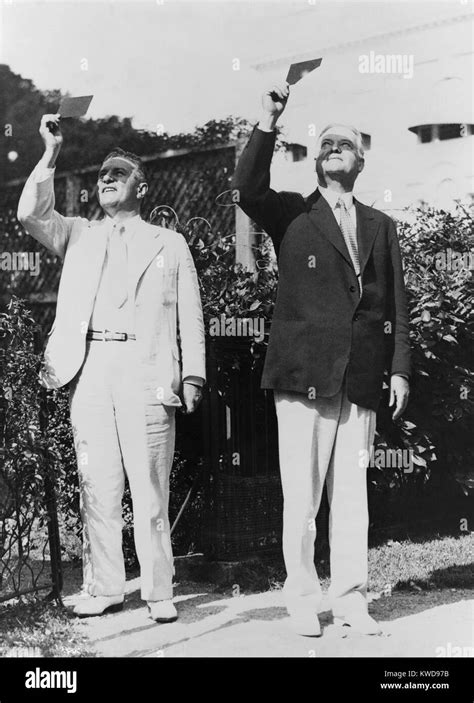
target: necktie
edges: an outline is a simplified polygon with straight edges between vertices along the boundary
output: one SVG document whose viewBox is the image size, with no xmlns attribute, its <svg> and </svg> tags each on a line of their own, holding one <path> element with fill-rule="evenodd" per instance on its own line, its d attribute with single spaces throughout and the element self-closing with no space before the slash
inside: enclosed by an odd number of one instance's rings
<svg viewBox="0 0 474 703">
<path fill-rule="evenodd" d="M 126 228 L 114 225 L 109 237 L 108 248 L 108 284 L 110 297 L 113 304 L 120 309 L 127 300 L 127 248 L 124 234 Z"/>
</svg>

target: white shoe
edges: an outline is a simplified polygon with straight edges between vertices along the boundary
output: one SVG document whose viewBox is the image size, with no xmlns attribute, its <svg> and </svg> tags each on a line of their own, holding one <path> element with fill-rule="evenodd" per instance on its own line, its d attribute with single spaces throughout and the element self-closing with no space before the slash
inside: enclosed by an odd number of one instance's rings
<svg viewBox="0 0 474 703">
<path fill-rule="evenodd" d="M 321 635 L 321 630 L 317 614 L 311 610 L 305 609 L 287 609 L 290 617 L 290 625 L 294 632 L 303 636 L 317 637 Z"/>
<path fill-rule="evenodd" d="M 378 623 L 367 613 L 361 612 L 363 613 L 358 613 L 350 614 L 344 617 L 333 616 L 333 620 L 335 625 L 341 626 L 348 625 L 357 633 L 367 635 L 377 635 L 382 634 L 382 629 Z"/>
<path fill-rule="evenodd" d="M 147 603 L 150 615 L 153 620 L 160 623 L 168 623 L 177 620 L 178 614 L 172 600 L 153 601 L 148 601 Z"/>
<path fill-rule="evenodd" d="M 124 599 L 123 595 L 111 596 L 94 596 L 90 595 L 81 599 L 72 610 L 78 617 L 86 617 L 99 616 L 108 613 L 122 611 Z"/>
</svg>

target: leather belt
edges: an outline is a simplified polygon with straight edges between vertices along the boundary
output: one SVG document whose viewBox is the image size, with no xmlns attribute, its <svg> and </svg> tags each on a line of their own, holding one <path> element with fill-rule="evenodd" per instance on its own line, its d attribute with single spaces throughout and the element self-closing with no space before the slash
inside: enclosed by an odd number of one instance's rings
<svg viewBox="0 0 474 703">
<path fill-rule="evenodd" d="M 124 332 L 112 332 L 108 330 L 96 331 L 98 330 L 88 330 L 86 337 L 87 340 L 92 341 L 121 341 L 136 340 L 136 335 Z"/>
</svg>

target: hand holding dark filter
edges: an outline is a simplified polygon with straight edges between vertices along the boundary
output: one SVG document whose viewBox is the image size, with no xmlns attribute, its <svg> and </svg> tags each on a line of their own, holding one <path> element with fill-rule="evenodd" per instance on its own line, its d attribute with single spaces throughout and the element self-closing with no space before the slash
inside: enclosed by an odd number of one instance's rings
<svg viewBox="0 0 474 703">
<path fill-rule="evenodd" d="M 262 99 L 262 114 L 259 123 L 259 128 L 265 131 L 272 131 L 275 127 L 277 121 L 284 110 L 289 96 L 289 85 L 287 83 L 280 85 L 274 85 L 263 94 Z"/>
<path fill-rule="evenodd" d="M 47 114 L 42 117 L 40 125 L 39 132 L 43 140 L 45 148 L 45 151 L 54 152 L 59 152 L 63 142 L 63 136 L 61 132 L 59 124 L 60 120 L 60 114 Z"/>
</svg>

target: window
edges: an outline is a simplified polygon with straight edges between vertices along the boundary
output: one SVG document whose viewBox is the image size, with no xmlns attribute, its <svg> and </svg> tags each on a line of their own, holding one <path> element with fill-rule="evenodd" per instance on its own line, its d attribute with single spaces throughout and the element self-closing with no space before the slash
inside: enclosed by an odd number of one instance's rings
<svg viewBox="0 0 474 703">
<path fill-rule="evenodd" d="M 474 134 L 474 124 L 452 123 L 447 123 L 443 124 L 435 124 L 414 126 L 408 129 L 418 135 L 418 143 L 427 143 L 438 140 L 443 141 L 458 138 L 463 138 Z"/>
<path fill-rule="evenodd" d="M 303 145 L 295 143 L 288 145 L 288 152 L 291 161 L 296 162 L 303 161 L 307 156 L 307 148 Z"/>
</svg>

